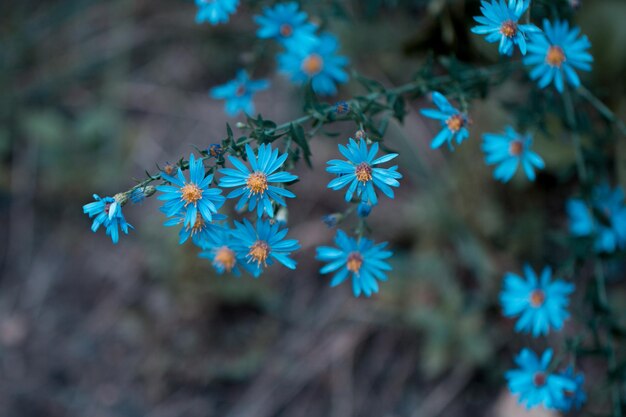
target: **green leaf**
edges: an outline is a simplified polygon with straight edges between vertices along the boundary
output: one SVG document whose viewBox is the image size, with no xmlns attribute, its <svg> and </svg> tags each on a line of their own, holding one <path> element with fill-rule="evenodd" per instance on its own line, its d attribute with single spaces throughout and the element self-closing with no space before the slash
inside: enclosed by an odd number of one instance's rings
<svg viewBox="0 0 626 417">
<path fill-rule="evenodd" d="M 290 127 L 290 134 L 293 140 L 302 150 L 303 156 L 308 166 L 312 168 L 312 164 L 310 159 L 311 153 L 306 137 L 304 130 L 301 125 L 292 123 Z"/>
</svg>

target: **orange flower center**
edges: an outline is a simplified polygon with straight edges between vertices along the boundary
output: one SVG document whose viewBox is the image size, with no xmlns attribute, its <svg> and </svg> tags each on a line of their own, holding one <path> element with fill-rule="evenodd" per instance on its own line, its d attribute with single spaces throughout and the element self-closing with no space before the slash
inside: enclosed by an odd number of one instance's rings
<svg viewBox="0 0 626 417">
<path fill-rule="evenodd" d="M 357 180 L 364 183 L 369 181 L 372 180 L 372 169 L 370 165 L 364 162 L 363 162 L 356 166 L 355 171 L 356 176 Z"/>
<path fill-rule="evenodd" d="M 270 252 L 269 245 L 264 241 L 258 240 L 251 246 L 248 255 L 248 257 L 259 265 L 265 265 Z"/>
<path fill-rule="evenodd" d="M 523 145 L 522 141 L 518 140 L 515 140 L 509 143 L 509 151 L 510 155 L 517 156 L 518 156 L 522 153 L 523 149 Z"/>
<path fill-rule="evenodd" d="M 507 20 L 501 24 L 500 31 L 501 34 L 509 38 L 510 38 L 514 37 L 517 33 L 518 31 L 518 27 L 517 23 L 511 20 Z"/>
<path fill-rule="evenodd" d="M 450 117 L 446 120 L 446 124 L 449 130 L 453 132 L 458 132 L 463 126 L 465 122 L 464 117 L 460 114 L 455 114 Z"/>
<path fill-rule="evenodd" d="M 182 198 L 186 203 L 185 205 L 191 204 L 195 204 L 199 200 L 202 198 L 202 191 L 197 185 L 192 183 L 189 183 L 183 186 L 181 190 L 182 194 Z"/>
<path fill-rule="evenodd" d="M 263 194 L 267 190 L 268 186 L 267 177 L 264 173 L 260 172 L 254 172 L 249 175 L 246 183 L 249 190 L 254 194 Z"/>
<path fill-rule="evenodd" d="M 363 259 L 360 253 L 358 252 L 353 252 L 349 254 L 347 261 L 347 269 L 352 272 L 358 275 L 361 268 L 363 263 Z"/>
<path fill-rule="evenodd" d="M 197 211 L 196 219 L 191 229 L 191 233 L 194 234 L 199 232 L 203 229 L 205 225 L 205 221 L 201 214 Z"/>
<path fill-rule="evenodd" d="M 168 163 L 168 164 L 165 165 L 164 170 L 165 173 L 170 176 L 175 173 L 176 166 Z"/>
<path fill-rule="evenodd" d="M 551 66 L 556 67 L 561 67 L 562 63 L 567 60 L 566 59 L 564 52 L 561 47 L 557 46 L 551 46 L 548 50 L 545 61 Z"/>
<path fill-rule="evenodd" d="M 538 372 L 534 374 L 533 378 L 533 382 L 535 386 L 540 387 L 544 386 L 546 383 L 547 377 L 545 373 L 541 372 Z"/>
<path fill-rule="evenodd" d="M 287 24 L 282 24 L 279 29 L 281 36 L 286 37 L 290 37 L 293 33 L 293 28 L 291 25 Z"/>
<path fill-rule="evenodd" d="M 301 68 L 304 72 L 310 76 L 314 76 L 322 71 L 324 63 L 322 57 L 316 54 L 312 54 L 303 60 Z"/>
<path fill-rule="evenodd" d="M 226 246 L 221 246 L 217 251 L 214 258 L 213 263 L 222 267 L 227 271 L 225 272 L 231 272 L 235 265 L 236 259 L 235 252 Z"/>
<path fill-rule="evenodd" d="M 542 306 L 545 301 L 545 293 L 541 290 L 538 289 L 533 291 L 532 292 L 530 296 L 530 303 L 533 307 L 537 308 Z"/>
<path fill-rule="evenodd" d="M 237 97 L 239 97 L 243 96 L 246 92 L 246 87 L 243 85 L 239 85 L 237 88 L 235 93 Z"/>
</svg>

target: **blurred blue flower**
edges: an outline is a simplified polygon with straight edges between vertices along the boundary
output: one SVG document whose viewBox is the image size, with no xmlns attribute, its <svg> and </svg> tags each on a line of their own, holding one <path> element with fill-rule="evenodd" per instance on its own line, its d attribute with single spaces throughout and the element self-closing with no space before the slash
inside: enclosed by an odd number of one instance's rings
<svg viewBox="0 0 626 417">
<path fill-rule="evenodd" d="M 583 387 L 584 385 L 585 378 L 583 373 L 576 374 L 573 367 L 569 366 L 566 370 L 559 373 L 562 376 L 568 378 L 574 382 L 576 386 L 574 390 L 565 390 L 563 398 L 555 403 L 555 408 L 561 411 L 569 411 L 573 409 L 580 409 L 582 405 L 586 402 L 587 397 Z"/>
<path fill-rule="evenodd" d="M 333 95 L 337 93 L 336 83 L 346 83 L 349 78 L 344 68 L 348 63 L 347 57 L 335 55 L 339 45 L 335 36 L 326 32 L 319 37 L 319 42 L 309 48 L 296 48 L 290 49 L 278 56 L 279 65 L 282 72 L 290 76 L 292 81 L 299 84 L 303 84 L 310 81 L 314 92 L 320 95 Z"/>
<path fill-rule="evenodd" d="M 247 270 L 248 265 L 244 256 L 236 252 L 234 246 L 235 242 L 232 236 L 232 230 L 227 227 L 221 227 L 212 232 L 204 241 L 203 250 L 198 256 L 210 260 L 216 271 L 220 274 L 227 273 L 231 273 L 237 276 L 241 276 L 240 266 Z"/>
<path fill-rule="evenodd" d="M 351 274 L 352 278 L 352 287 L 353 293 L 357 297 L 363 294 L 368 297 L 379 290 L 377 280 L 386 281 L 387 277 L 384 271 L 391 271 L 391 266 L 384 260 L 392 256 L 392 252 L 384 250 L 388 243 L 375 244 L 371 239 L 363 238 L 357 240 L 346 235 L 342 230 L 338 230 L 335 239 L 335 243 L 338 248 L 332 247 L 317 247 L 317 259 L 329 263 L 319 270 L 323 274 L 336 272 L 331 282 L 331 287 L 339 285 Z"/>
<path fill-rule="evenodd" d="M 90 218 L 94 218 L 91 228 L 92 232 L 96 232 L 100 226 L 104 226 L 106 230 L 106 235 L 110 237 L 113 243 L 117 244 L 119 240 L 119 228 L 127 235 L 129 230 L 133 228 L 125 219 L 122 210 L 122 206 L 115 198 L 109 197 L 101 198 L 98 194 L 93 194 L 94 202 L 83 205 L 83 212 L 89 215 Z"/>
<path fill-rule="evenodd" d="M 481 3 L 481 8 L 482 16 L 475 16 L 474 19 L 480 24 L 471 28 L 471 32 L 482 35 L 486 35 L 485 40 L 490 43 L 499 42 L 499 53 L 502 55 L 512 55 L 515 46 L 517 44 L 523 56 L 527 52 L 526 37 L 528 34 L 540 32 L 540 29 L 531 24 L 519 24 L 519 19 L 526 11 L 530 4 L 530 0 L 508 0 L 508 4 L 505 0 L 493 0 L 489 3 L 483 0 Z"/>
<path fill-rule="evenodd" d="M 189 160 L 190 181 L 187 181 L 182 170 L 179 169 L 175 177 L 162 172 L 161 176 L 163 180 L 171 183 L 171 185 L 160 185 L 155 188 L 162 193 L 157 199 L 165 201 L 162 211 L 169 217 L 174 217 L 179 216 L 181 212 L 184 213 L 184 226 L 192 227 L 197 221 L 198 212 L 206 222 L 212 222 L 213 216 L 223 204 L 225 199 L 221 194 L 222 191 L 218 188 L 209 188 L 214 175 L 205 175 L 205 170 L 202 159 L 196 160 L 193 154 L 191 154 Z"/>
<path fill-rule="evenodd" d="M 235 13 L 239 4 L 239 0 L 195 0 L 198 10 L 196 16 L 196 23 L 208 22 L 213 25 L 215 25 L 228 22 L 231 14 Z"/>
<path fill-rule="evenodd" d="M 534 169 L 543 169 L 545 165 L 543 160 L 538 154 L 531 150 L 532 142 L 532 136 L 528 134 L 523 135 L 516 132 L 511 126 L 507 126 L 503 134 L 494 134 L 488 133 L 483 135 L 483 140 L 482 149 L 485 154 L 485 160 L 488 165 L 498 165 L 494 172 L 494 178 L 502 182 L 508 182 L 514 175 L 521 164 L 527 177 L 530 181 L 534 181 L 536 177 Z"/>
<path fill-rule="evenodd" d="M 529 54 L 523 60 L 524 64 L 535 67 L 530 71 L 530 77 L 534 80 L 538 80 L 539 88 L 546 88 L 552 81 L 559 92 L 563 92 L 564 86 L 564 78 L 571 85 L 576 88 L 581 84 L 575 69 L 590 71 L 593 58 L 588 51 L 591 45 L 586 35 L 579 36 L 581 28 L 575 27 L 570 30 L 568 21 L 556 21 L 552 23 L 544 18 L 543 25 L 544 32 L 531 35 L 528 47 Z"/>
<path fill-rule="evenodd" d="M 338 177 L 329 182 L 328 187 L 334 190 L 340 190 L 349 184 L 345 197 L 345 201 L 350 201 L 354 194 L 373 205 L 377 204 L 378 200 L 374 185 L 390 198 L 394 199 L 394 193 L 391 187 L 399 187 L 398 179 L 402 178 L 401 174 L 397 172 L 397 165 L 390 168 L 378 168 L 374 166 L 394 159 L 399 154 L 391 153 L 375 158 L 379 148 L 378 143 L 374 143 L 369 150 L 364 139 L 360 139 L 358 144 L 350 137 L 348 146 L 338 145 L 339 151 L 349 160 L 331 160 L 327 162 L 326 172 L 338 175 Z"/>
<path fill-rule="evenodd" d="M 602 184 L 593 190 L 591 202 L 592 209 L 582 199 L 570 199 L 567 203 L 567 210 L 570 222 L 570 231 L 572 235 L 579 237 L 589 236 L 595 238 L 594 247 L 597 252 L 611 253 L 619 249 L 622 250 L 626 248 L 626 208 L 623 191 L 617 186 L 613 191 L 608 184 Z"/>
<path fill-rule="evenodd" d="M 214 158 L 220 158 L 225 152 L 225 151 L 221 144 L 214 143 L 214 144 L 209 145 L 209 146 L 206 151 L 208 155 Z"/>
<path fill-rule="evenodd" d="M 291 269 L 296 269 L 296 262 L 288 256 L 300 248 L 298 241 L 293 239 L 285 240 L 288 229 L 280 229 L 279 223 L 271 224 L 269 220 L 256 219 L 256 228 L 245 218 L 243 223 L 235 222 L 235 229 L 232 234 L 233 241 L 230 246 L 235 252 L 238 258 L 245 259 L 248 265 L 248 270 L 257 278 L 266 266 L 272 265 L 274 260 Z"/>
<path fill-rule="evenodd" d="M 460 144 L 469 137 L 469 131 L 467 128 L 469 121 L 467 115 L 454 108 L 444 96 L 438 92 L 432 92 L 432 100 L 439 110 L 431 109 L 421 109 L 420 113 L 425 116 L 440 121 L 442 129 L 431 143 L 431 148 L 436 149 L 446 142 L 452 150 L 452 141 L 456 138 L 457 144 Z"/>
<path fill-rule="evenodd" d="M 335 112 L 339 115 L 344 115 L 348 113 L 350 113 L 349 112 L 351 108 L 349 103 L 345 101 L 340 101 L 335 104 Z"/>
<path fill-rule="evenodd" d="M 193 242 L 202 249 L 212 234 L 220 230 L 222 227 L 205 220 L 198 210 L 193 224 L 185 225 L 186 210 L 182 208 L 182 210 L 164 222 L 164 226 L 169 227 L 178 226 L 182 226 L 179 235 L 179 244 L 183 244 L 191 237 Z M 220 221 L 224 220 L 228 217 L 219 213 L 212 214 L 212 221 Z M 159 209 L 167 215 L 167 210 L 164 206 Z"/>
<path fill-rule="evenodd" d="M 272 201 L 286 207 L 285 198 L 294 198 L 295 194 L 281 187 L 274 186 L 270 183 L 284 183 L 295 181 L 298 177 L 288 172 L 282 171 L 276 172 L 284 163 L 288 156 L 288 152 L 278 157 L 278 149 L 272 149 L 269 144 L 263 144 L 259 146 L 257 156 L 247 143 L 245 147 L 250 169 L 242 162 L 231 156 L 227 158 L 237 169 L 225 168 L 218 171 L 225 176 L 220 179 L 220 187 L 232 188 L 239 187 L 228 194 L 227 198 L 234 198 L 241 197 L 237 204 L 236 209 L 241 211 L 247 203 L 249 212 L 256 208 L 259 218 L 264 212 L 270 217 L 274 216 Z"/>
<path fill-rule="evenodd" d="M 292 49 L 311 48 L 319 41 L 315 33 L 317 26 L 308 22 L 308 17 L 307 13 L 300 11 L 298 3 L 294 2 L 280 3 L 272 7 L 264 6 L 262 16 L 255 16 L 254 21 L 261 26 L 257 32 L 257 36 L 262 39 L 274 39 L 280 42 L 288 49 Z"/>
<path fill-rule="evenodd" d="M 336 226 L 343 216 L 342 214 L 338 213 L 335 213 L 331 214 L 322 216 L 322 220 L 327 227 L 332 228 Z"/>
<path fill-rule="evenodd" d="M 364 218 L 368 217 L 371 212 L 372 208 L 371 204 L 367 202 L 360 202 L 357 208 L 357 213 L 359 217 Z"/>
<path fill-rule="evenodd" d="M 519 368 L 507 372 L 506 377 L 511 392 L 519 396 L 518 403 L 525 404 L 527 409 L 541 405 L 549 409 L 554 408 L 563 400 L 565 391 L 574 391 L 576 388 L 576 383 L 568 377 L 553 373 L 548 372 L 553 355 L 552 349 L 545 350 L 540 359 L 534 352 L 529 349 L 525 348 L 516 356 L 515 361 Z"/>
<path fill-rule="evenodd" d="M 222 99 L 226 101 L 225 106 L 225 110 L 228 115 L 232 117 L 237 115 L 242 111 L 248 115 L 253 115 L 255 111 L 253 100 L 254 94 L 269 87 L 269 81 L 265 80 L 251 80 L 245 70 L 239 70 L 236 75 L 236 78 L 222 85 L 214 87 L 210 91 L 210 96 L 215 99 Z"/>
<path fill-rule="evenodd" d="M 515 327 L 516 332 L 532 333 L 534 337 L 548 334 L 551 328 L 559 330 L 569 315 L 566 309 L 569 303 L 569 295 L 574 291 L 575 285 L 561 280 L 551 281 L 551 268 L 545 266 L 539 279 L 531 267 L 525 264 L 524 269 L 524 278 L 512 273 L 507 273 L 504 278 L 504 287 L 500 295 L 500 300 L 505 317 L 519 317 Z"/>
</svg>

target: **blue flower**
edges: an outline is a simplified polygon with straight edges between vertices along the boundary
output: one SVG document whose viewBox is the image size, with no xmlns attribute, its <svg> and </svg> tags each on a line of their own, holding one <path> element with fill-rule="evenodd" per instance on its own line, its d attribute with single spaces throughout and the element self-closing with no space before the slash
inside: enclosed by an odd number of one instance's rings
<svg viewBox="0 0 626 417">
<path fill-rule="evenodd" d="M 336 226 L 339 222 L 339 221 L 343 219 L 343 215 L 339 213 L 332 213 L 334 214 L 330 214 L 322 216 L 322 221 L 327 227 L 332 228 Z"/>
<path fill-rule="evenodd" d="M 565 79 L 568 83 L 576 88 L 581 84 L 575 69 L 590 71 L 593 58 L 588 51 L 591 45 L 587 37 L 583 35 L 579 36 L 581 29 L 577 27 L 570 29 L 567 21 L 556 21 L 552 23 L 545 19 L 543 25 L 544 33 L 533 34 L 528 45 L 529 54 L 523 59 L 524 64 L 535 67 L 530 71 L 530 77 L 534 80 L 538 80 L 539 87 L 543 88 L 553 82 L 559 92 L 563 92 Z"/>
<path fill-rule="evenodd" d="M 182 225 L 179 235 L 179 244 L 184 244 L 191 236 L 193 243 L 202 248 L 204 248 L 213 233 L 217 233 L 222 227 L 205 220 L 198 210 L 193 224 L 185 225 L 186 210 L 183 209 L 163 223 L 165 227 L 170 227 Z M 218 221 L 225 220 L 227 216 L 217 213 L 212 215 L 212 221 Z M 167 214 L 167 210 L 165 207 L 161 207 L 161 211 Z"/>
<path fill-rule="evenodd" d="M 588 236 L 595 238 L 594 247 L 597 252 L 611 253 L 619 249 L 626 249 L 626 208 L 623 191 L 617 186 L 613 191 L 608 184 L 603 184 L 593 190 L 591 201 L 591 208 L 581 199 L 570 199 L 567 203 L 567 210 L 570 221 L 570 231 L 573 236 L 580 237 Z"/>
<path fill-rule="evenodd" d="M 504 287 L 500 295 L 500 300 L 503 310 L 503 314 L 507 317 L 519 317 L 515 327 L 516 332 L 532 333 L 534 337 L 548 334 L 551 327 L 557 330 L 561 328 L 565 320 L 570 316 L 566 309 L 569 303 L 569 295 L 574 291 L 575 285 L 559 280 L 551 281 L 551 268 L 545 266 L 539 279 L 530 266 L 524 265 L 525 279 L 513 273 L 507 273 L 504 278 Z"/>
<path fill-rule="evenodd" d="M 552 349 L 548 349 L 542 354 L 541 359 L 530 349 L 524 348 L 514 360 L 520 369 L 509 370 L 506 374 L 510 391 L 519 396 L 518 400 L 520 404 L 525 404 L 528 409 L 537 406 L 542 405 L 547 408 L 554 408 L 563 400 L 565 391 L 574 391 L 576 388 L 576 383 L 569 378 L 555 373 L 548 372 L 553 355 Z"/>
<path fill-rule="evenodd" d="M 196 23 L 208 22 L 213 25 L 228 22 L 231 14 L 235 13 L 239 4 L 239 0 L 195 0 L 198 10 L 196 16 Z"/>
<path fill-rule="evenodd" d="M 284 240 L 289 229 L 280 229 L 279 223 L 271 224 L 269 220 L 256 219 L 256 228 L 245 218 L 243 223 L 235 222 L 235 229 L 232 234 L 233 241 L 230 247 L 234 250 L 238 258 L 245 259 L 248 265 L 248 269 L 256 278 L 260 275 L 264 267 L 272 265 L 275 260 L 290 269 L 296 269 L 296 262 L 289 257 L 290 253 L 300 248 L 298 241 L 292 239 Z"/>
<path fill-rule="evenodd" d="M 238 70 L 236 78 L 222 85 L 212 88 L 210 92 L 210 96 L 215 99 L 222 99 L 226 100 L 225 107 L 225 111 L 230 117 L 238 115 L 242 111 L 248 115 L 253 115 L 255 111 L 253 100 L 253 95 L 258 92 L 267 89 L 270 83 L 266 80 L 251 80 L 245 70 Z"/>
<path fill-rule="evenodd" d="M 421 109 L 420 113 L 425 116 L 440 121 L 442 129 L 431 143 L 431 148 L 435 149 L 446 143 L 452 150 L 452 141 L 456 138 L 457 144 L 460 144 L 469 137 L 469 131 L 466 126 L 470 123 L 466 114 L 461 112 L 452 106 L 446 98 L 438 92 L 433 92 L 432 97 L 433 101 L 440 110 L 430 109 Z"/>
<path fill-rule="evenodd" d="M 90 218 L 94 218 L 91 229 L 95 233 L 100 226 L 104 226 L 106 230 L 106 235 L 111 237 L 112 243 L 117 244 L 119 240 L 119 228 L 126 234 L 128 234 L 128 230 L 134 228 L 127 223 L 122 212 L 122 207 L 117 198 L 107 197 L 102 198 L 95 193 L 93 197 L 95 201 L 87 204 L 83 206 L 84 213 L 89 215 Z"/>
<path fill-rule="evenodd" d="M 309 48 L 293 48 L 278 56 L 279 65 L 282 72 L 288 74 L 293 82 L 303 84 L 310 81 L 314 92 L 320 95 L 333 95 L 337 93 L 337 89 L 335 83 L 346 83 L 349 79 L 348 74 L 344 71 L 344 67 L 348 64 L 348 59 L 343 56 L 336 55 L 339 44 L 336 38 L 331 34 L 325 33 L 320 36 L 319 41 L 313 46 Z"/>
<path fill-rule="evenodd" d="M 335 104 L 335 112 L 339 115 L 344 115 L 350 112 L 351 108 L 350 104 L 348 102 L 344 101 L 340 101 Z"/>
<path fill-rule="evenodd" d="M 520 164 L 521 164 L 526 175 L 530 181 L 534 181 L 536 177 L 534 169 L 543 169 L 545 165 L 543 160 L 538 154 L 531 150 L 532 142 L 532 136 L 529 134 L 522 135 L 518 133 L 511 127 L 507 126 L 503 134 L 483 134 L 483 140 L 482 149 L 485 154 L 485 160 L 488 165 L 498 165 L 494 172 L 494 178 L 502 182 L 508 182 L 514 175 L 517 171 Z"/>
<path fill-rule="evenodd" d="M 519 19 L 526 11 L 530 4 L 530 0 L 508 0 L 508 5 L 505 0 L 492 0 L 490 4 L 485 1 L 481 1 L 481 11 L 484 16 L 475 16 L 474 18 L 479 24 L 471 29 L 471 32 L 482 35 L 486 35 L 485 40 L 490 43 L 499 42 L 499 53 L 502 55 L 512 55 L 515 45 L 517 45 L 524 56 L 527 48 L 526 37 L 528 34 L 540 32 L 540 29 L 531 24 L 519 24 Z"/>
<path fill-rule="evenodd" d="M 576 387 L 572 390 L 565 390 L 564 395 L 562 400 L 555 403 L 555 408 L 562 411 L 569 411 L 573 409 L 580 409 L 582 405 L 586 402 L 587 397 L 583 387 L 584 385 L 585 378 L 583 373 L 576 374 L 573 367 L 569 366 L 565 371 L 560 372 L 561 376 L 568 378 L 574 382 Z"/>
<path fill-rule="evenodd" d="M 210 156 L 218 159 L 222 157 L 225 152 L 225 151 L 221 144 L 214 143 L 209 146 L 206 151 L 208 154 Z"/>
<path fill-rule="evenodd" d="M 160 185 L 155 188 L 162 193 L 157 199 L 165 201 L 162 210 L 168 217 L 176 217 L 183 213 L 184 215 L 184 226 L 191 227 L 197 222 L 197 214 L 200 213 L 201 217 L 207 222 L 212 222 L 213 216 L 223 204 L 225 200 L 219 188 L 209 188 L 214 175 L 209 175 L 205 176 L 205 170 L 202 159 L 196 160 L 193 154 L 191 154 L 189 160 L 190 181 L 187 181 L 181 169 L 178 169 L 176 178 L 163 172 L 161 174 L 162 179 L 171 183 L 171 185 Z"/>
<path fill-rule="evenodd" d="M 364 218 L 368 217 L 371 212 L 372 209 L 372 205 L 367 202 L 360 202 L 357 208 L 357 213 L 359 217 Z"/>
<path fill-rule="evenodd" d="M 357 240 L 346 235 L 342 230 L 338 230 L 334 241 L 338 247 L 317 247 L 317 259 L 329 263 L 319 270 L 323 274 L 336 272 L 330 284 L 332 288 L 340 284 L 351 274 L 353 294 L 357 297 L 363 294 L 368 297 L 379 290 L 377 280 L 386 281 L 387 277 L 384 271 L 391 271 L 391 266 L 384 260 L 392 256 L 392 252 L 384 250 L 388 243 L 375 244 L 371 239 L 363 238 Z"/>
<path fill-rule="evenodd" d="M 241 211 L 247 203 L 251 212 L 256 207 L 259 218 L 265 212 L 270 217 L 274 216 L 272 201 L 286 207 L 285 198 L 295 198 L 294 194 L 284 188 L 273 185 L 271 183 L 284 183 L 295 181 L 298 177 L 290 173 L 283 171 L 276 172 L 283 164 L 288 157 L 288 153 L 278 156 L 278 149 L 273 150 L 269 144 L 262 144 L 258 149 L 258 156 L 247 143 L 245 149 L 251 169 L 234 157 L 227 157 L 236 169 L 226 168 L 218 171 L 225 176 L 221 178 L 219 185 L 226 188 L 239 187 L 228 194 L 228 198 L 242 197 L 237 204 L 236 209 Z"/>
<path fill-rule="evenodd" d="M 232 273 L 236 276 L 240 276 L 240 266 L 247 270 L 248 265 L 244 256 L 236 252 L 234 246 L 235 242 L 232 236 L 233 231 L 226 227 L 220 227 L 208 236 L 204 243 L 203 247 L 204 251 L 199 254 L 200 258 L 209 259 L 219 274 L 228 273 Z"/>
<path fill-rule="evenodd" d="M 350 137 L 348 146 L 338 145 L 339 151 L 349 160 L 328 160 L 327 172 L 338 175 L 338 177 L 329 182 L 328 188 L 339 190 L 350 184 L 345 196 L 345 201 L 350 201 L 355 193 L 359 197 L 373 205 L 377 204 L 378 200 L 374 185 L 390 198 L 394 198 L 394 193 L 391 187 L 399 187 L 398 179 L 402 178 L 401 174 L 397 172 L 397 165 L 390 168 L 378 168 L 374 166 L 395 159 L 399 154 L 393 153 L 387 154 L 375 159 L 379 149 L 378 143 L 374 143 L 369 151 L 364 139 L 360 139 L 358 144 Z"/>
<path fill-rule="evenodd" d="M 254 21 L 261 26 L 257 32 L 257 36 L 262 39 L 275 39 L 281 43 L 288 49 L 311 48 L 319 41 L 315 33 L 317 27 L 307 21 L 308 17 L 307 13 L 300 11 L 298 3 L 294 2 L 276 4 L 273 8 L 267 6 L 263 8 L 263 15 L 259 16 L 255 16 Z"/>
</svg>

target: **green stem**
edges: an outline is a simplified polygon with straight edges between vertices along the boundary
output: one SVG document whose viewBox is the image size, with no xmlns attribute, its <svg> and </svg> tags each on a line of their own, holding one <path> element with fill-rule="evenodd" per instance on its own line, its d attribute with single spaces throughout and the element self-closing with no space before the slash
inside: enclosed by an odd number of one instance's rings
<svg viewBox="0 0 626 417">
<path fill-rule="evenodd" d="M 578 175 L 581 181 L 585 182 L 587 178 L 587 174 L 582 149 L 582 145 L 580 135 L 578 132 L 575 112 L 572 98 L 569 89 L 566 87 L 563 92 L 563 98 L 566 118 L 568 126 L 571 132 L 572 138 L 574 145 Z"/>
<path fill-rule="evenodd" d="M 626 136 L 626 124 L 620 119 L 599 99 L 585 87 L 581 85 L 577 91 L 578 95 L 579 95 L 587 101 L 606 119 L 610 122 L 616 125 L 622 134 Z"/>
</svg>

